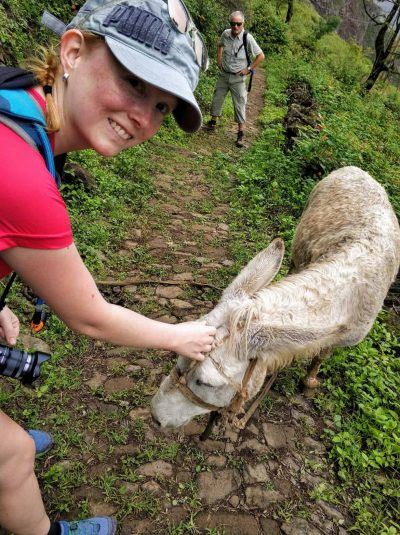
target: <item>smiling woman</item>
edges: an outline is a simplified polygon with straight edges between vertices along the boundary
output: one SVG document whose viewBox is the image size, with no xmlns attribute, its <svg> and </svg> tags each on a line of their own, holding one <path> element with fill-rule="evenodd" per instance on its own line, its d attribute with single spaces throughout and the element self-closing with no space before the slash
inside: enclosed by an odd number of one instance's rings
<svg viewBox="0 0 400 535">
<path fill-rule="evenodd" d="M 68 214 L 57 185 L 67 151 L 91 148 L 105 156 L 113 156 L 150 138 L 158 131 L 165 117 L 171 112 L 184 132 L 195 132 L 201 125 L 201 113 L 193 93 L 197 85 L 200 69 L 207 67 L 207 54 L 201 38 L 181 0 L 128 0 L 120 1 L 88 0 L 67 26 L 46 12 L 42 22 L 61 36 L 59 52 L 46 51 L 43 58 L 31 62 L 29 71 L 12 68 L 0 68 L 0 278 L 13 271 L 42 298 L 71 329 L 96 339 L 130 347 L 166 349 L 196 360 L 202 360 L 211 347 L 215 334 L 215 328 L 194 322 L 172 325 L 154 321 L 132 311 L 106 302 L 98 290 L 74 243 Z M 27 433 L 0 410 L 0 525 L 16 535 L 81 534 L 113 535 L 116 529 L 116 522 L 110 517 L 97 517 L 72 523 L 61 521 L 51 523 L 45 511 L 33 469 L 35 452 L 43 449 L 39 443 L 40 433 Z M 19 321 L 6 306 L 2 295 L 0 310 L 0 336 L 10 345 L 15 344 L 19 331 Z"/>
</svg>

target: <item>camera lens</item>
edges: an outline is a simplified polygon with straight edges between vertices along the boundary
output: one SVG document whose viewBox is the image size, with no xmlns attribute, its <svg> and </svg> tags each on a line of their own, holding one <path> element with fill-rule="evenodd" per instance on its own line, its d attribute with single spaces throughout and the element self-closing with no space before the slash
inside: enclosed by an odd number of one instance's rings
<svg viewBox="0 0 400 535">
<path fill-rule="evenodd" d="M 22 380 L 23 384 L 31 385 L 33 381 L 39 377 L 41 364 L 50 358 L 49 354 L 37 351 L 32 353 L 6 346 L 0 345 L 0 375 L 2 375 Z"/>
</svg>

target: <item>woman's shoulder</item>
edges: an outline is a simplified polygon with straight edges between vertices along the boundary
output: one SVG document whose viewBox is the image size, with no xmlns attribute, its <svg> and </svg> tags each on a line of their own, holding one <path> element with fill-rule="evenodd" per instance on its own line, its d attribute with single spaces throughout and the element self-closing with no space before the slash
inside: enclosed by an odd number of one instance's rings
<svg viewBox="0 0 400 535">
<path fill-rule="evenodd" d="M 48 171 L 43 158 L 40 153 L 15 132 L 5 125 L 0 122 L 0 179 L 2 183 L 12 178 L 14 182 L 17 177 L 21 180 L 35 181 L 39 179 L 46 179 L 51 175 Z"/>
</svg>

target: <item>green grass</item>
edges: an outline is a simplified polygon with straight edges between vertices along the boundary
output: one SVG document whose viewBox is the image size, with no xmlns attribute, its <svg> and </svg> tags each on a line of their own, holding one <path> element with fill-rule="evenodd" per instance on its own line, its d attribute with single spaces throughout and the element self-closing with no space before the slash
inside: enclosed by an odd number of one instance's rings
<svg viewBox="0 0 400 535">
<path fill-rule="evenodd" d="M 283 24 L 272 24 L 266 66 L 268 87 L 265 97 L 265 107 L 259 119 L 261 131 L 256 141 L 239 162 L 219 149 L 208 156 L 198 153 L 195 161 L 216 202 L 230 203 L 231 213 L 226 216 L 232 238 L 229 247 L 235 265 L 210 274 L 210 282 L 223 288 L 238 270 L 276 235 L 284 237 L 287 248 L 285 267 L 289 264 L 290 246 L 296 223 L 312 188 L 323 175 L 342 165 L 357 165 L 367 170 L 385 187 L 396 210 L 400 213 L 400 129 L 400 96 L 396 89 L 379 84 L 367 97 L 360 94 L 361 79 L 371 65 L 355 44 L 346 44 L 332 33 L 314 39 L 321 20 L 309 4 L 297 1 L 295 15 L 288 30 Z M 75 499 L 74 490 L 89 483 L 81 456 L 108 464 L 119 445 L 140 443 L 140 452 L 122 457 L 116 469 L 94 480 L 104 499 L 118 505 L 118 519 L 134 514 L 155 517 L 160 511 L 159 501 L 145 493 L 127 494 L 125 484 L 138 482 L 137 466 L 155 460 L 192 462 L 196 472 L 208 469 L 203 453 L 185 448 L 178 442 L 145 440 L 147 428 L 141 419 L 128 421 L 129 409 L 147 404 L 154 387 L 147 387 L 139 380 L 133 389 L 106 397 L 102 386 L 92 392 L 82 387 L 85 375 L 90 369 L 90 359 L 105 349 L 71 333 L 54 315 L 40 337 L 51 346 L 52 358 L 44 367 L 39 387 L 31 392 L 12 380 L 1 379 L 0 405 L 25 426 L 51 429 L 57 441 L 51 462 L 39 466 L 49 514 L 71 513 L 88 516 L 88 499 Z M 367 338 L 355 348 L 338 350 L 324 365 L 325 389 L 317 401 L 321 415 L 334 421 L 334 428 L 324 431 L 330 460 L 341 482 L 337 489 L 317 488 L 311 497 L 345 505 L 354 515 L 353 532 L 369 535 L 377 533 L 391 535 L 399 532 L 399 478 L 400 452 L 398 328 L 388 315 L 382 314 Z M 89 192 L 77 181 L 63 185 L 62 193 L 68 205 L 78 249 L 96 278 L 116 274 L 122 278 L 134 267 L 155 276 L 164 274 L 144 245 L 136 248 L 132 255 L 124 258 L 117 254 L 128 230 L 160 216 L 148 209 L 147 202 L 156 190 L 155 175 L 174 171 L 174 163 L 185 164 L 184 148 L 197 153 L 197 145 L 181 132 L 170 118 L 156 138 L 109 161 L 89 151 L 71 155 L 71 161 L 82 166 L 94 179 L 94 188 Z M 38 41 L 45 43 L 49 34 L 36 26 L 44 5 L 66 21 L 71 15 L 71 2 L 6 0 L 0 7 L 0 39 L 5 61 L 16 65 Z M 287 87 L 296 80 L 308 83 L 320 115 L 317 129 L 304 129 L 291 152 L 285 153 L 283 119 L 287 110 Z M 228 8 L 211 1 L 189 0 L 189 4 L 210 45 L 214 47 Z M 190 508 L 189 519 L 170 529 L 169 534 L 196 533 L 197 491 L 193 483 L 169 488 L 170 499 Z M 33 307 L 21 295 L 22 285 L 17 284 L 10 295 L 10 305 L 22 320 L 25 333 Z M 295 366 L 281 374 L 277 389 L 286 394 L 296 392 L 302 368 Z M 210 102 L 216 74 L 215 62 L 196 92 L 204 111 Z M 277 519 L 286 520 L 305 512 L 299 504 L 287 501 L 276 510 Z M 91 401 L 113 403 L 116 409 L 109 414 L 87 409 Z M 265 11 L 268 23 L 277 19 L 275 2 L 268 2 Z M 207 200 L 191 208 L 208 215 L 214 206 Z M 223 125 L 232 119 L 232 106 L 228 98 L 224 110 Z M 274 408 L 266 398 L 260 410 L 268 415 Z M 228 466 L 241 466 L 241 458 L 231 454 Z M 105 446 L 98 446 L 90 436 L 104 437 Z M 148 314 L 155 310 L 151 300 L 141 311 Z M 211 289 L 204 296 L 215 301 L 219 293 Z M 171 361 L 164 361 L 165 373 L 172 367 Z M 255 12 L 265 3 L 253 2 Z M 223 534 L 219 531 L 209 529 L 209 535 Z M 193 260 L 193 268 L 201 265 Z"/>
</svg>

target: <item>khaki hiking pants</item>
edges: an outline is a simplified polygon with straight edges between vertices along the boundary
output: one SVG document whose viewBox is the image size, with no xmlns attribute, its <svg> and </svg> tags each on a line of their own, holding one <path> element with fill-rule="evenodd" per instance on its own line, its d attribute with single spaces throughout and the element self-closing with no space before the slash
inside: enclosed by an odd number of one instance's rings
<svg viewBox="0 0 400 535">
<path fill-rule="evenodd" d="M 245 123 L 246 119 L 247 88 L 246 85 L 246 76 L 241 76 L 228 73 L 221 71 L 215 87 L 212 103 L 211 112 L 211 116 L 220 117 L 223 103 L 228 92 L 230 90 L 234 108 L 235 122 L 240 123 Z"/>
</svg>

